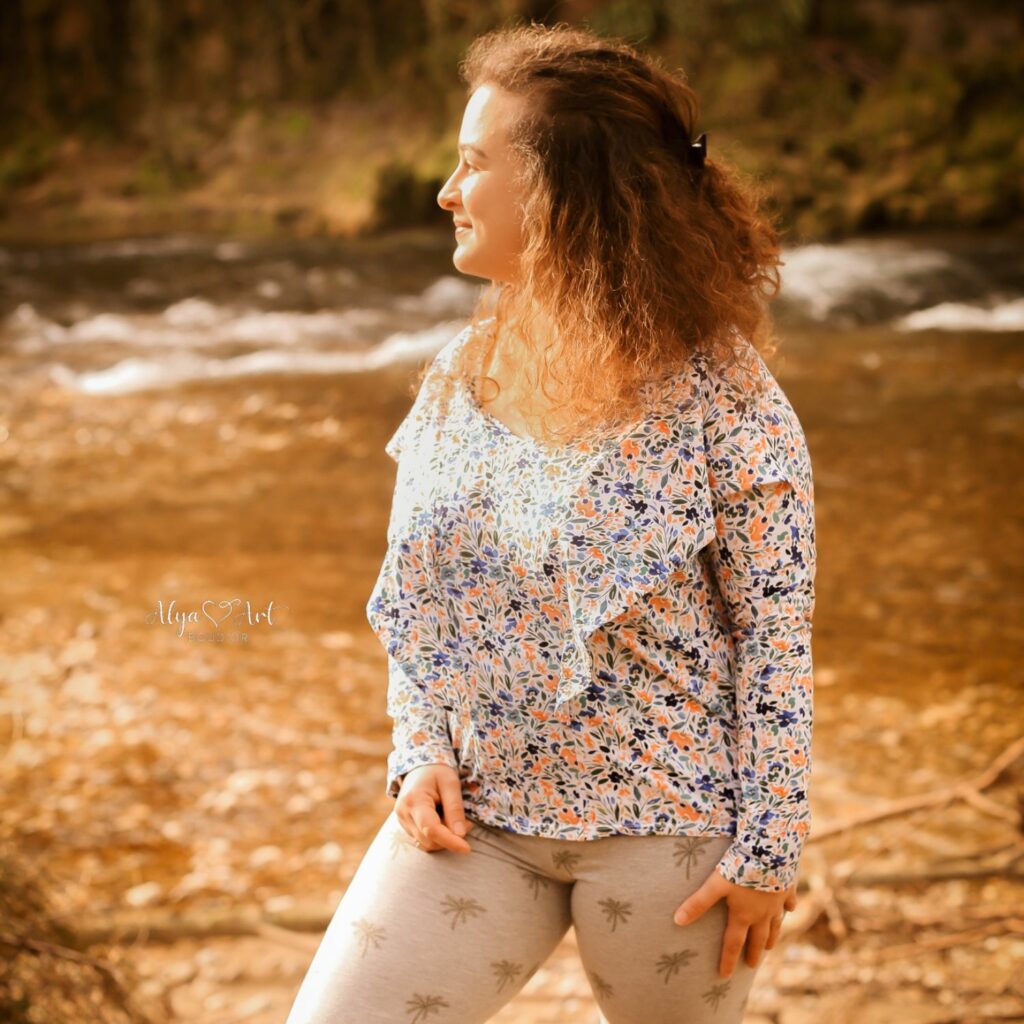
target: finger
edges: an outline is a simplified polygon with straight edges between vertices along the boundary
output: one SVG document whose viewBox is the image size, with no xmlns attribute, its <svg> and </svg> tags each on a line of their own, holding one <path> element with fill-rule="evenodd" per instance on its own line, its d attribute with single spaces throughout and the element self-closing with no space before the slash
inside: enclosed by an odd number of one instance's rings
<svg viewBox="0 0 1024 1024">
<path fill-rule="evenodd" d="M 426 848 L 426 842 L 425 838 L 412 815 L 408 796 L 405 801 L 400 809 L 396 809 L 396 813 L 403 829 L 412 841 L 421 847 Z"/>
<path fill-rule="evenodd" d="M 697 919 L 722 898 L 727 890 L 727 883 L 723 882 L 719 886 L 719 876 L 713 871 L 700 887 L 685 900 L 676 910 L 673 919 L 677 925 L 686 925 Z"/>
<path fill-rule="evenodd" d="M 414 796 L 415 803 L 411 812 L 424 848 L 431 852 L 445 848 L 460 851 L 468 847 L 467 841 L 453 834 L 442 821 L 439 810 L 444 808 L 435 789 L 433 796 L 428 789 Z"/>
<path fill-rule="evenodd" d="M 748 930 L 748 925 L 736 923 L 731 917 L 724 934 L 719 968 L 720 974 L 724 979 L 730 977 L 738 961 Z"/>
<path fill-rule="evenodd" d="M 421 842 L 422 838 L 417 825 L 411 813 L 414 800 L 415 792 L 412 786 L 408 784 L 409 772 L 401 777 L 401 784 L 395 804 L 394 813 L 402 828 L 411 839 L 416 842 Z"/>
<path fill-rule="evenodd" d="M 784 909 L 788 911 L 792 911 L 796 909 L 797 903 L 797 886 L 795 882 L 787 892 L 784 904 Z"/>
<path fill-rule="evenodd" d="M 457 775 L 451 773 L 445 775 L 439 782 L 444 831 L 447 835 L 447 840 L 443 835 L 438 841 L 447 848 L 456 852 L 471 853 L 471 847 L 463 837 L 468 830 L 468 823 L 465 818 L 461 792 L 461 782 Z"/>
<path fill-rule="evenodd" d="M 766 949 L 770 950 L 774 948 L 780 933 L 783 920 L 781 913 L 777 918 L 772 919 L 769 930 L 769 936 L 766 945 Z"/>
<path fill-rule="evenodd" d="M 746 951 L 746 962 L 748 966 L 756 968 L 763 954 L 770 929 L 770 919 L 759 922 L 751 927 L 747 936 Z"/>
<path fill-rule="evenodd" d="M 420 844 L 423 849 L 430 851 L 440 848 L 435 842 L 431 834 L 431 828 L 440 824 L 440 819 L 437 800 L 430 790 L 421 789 L 411 794 L 408 799 L 409 816 L 412 827 L 412 835 Z"/>
<path fill-rule="evenodd" d="M 418 832 L 409 812 L 408 803 L 408 796 L 400 793 L 395 806 L 395 815 L 398 820 L 401 827 L 409 837 L 413 840 L 419 839 Z"/>
</svg>

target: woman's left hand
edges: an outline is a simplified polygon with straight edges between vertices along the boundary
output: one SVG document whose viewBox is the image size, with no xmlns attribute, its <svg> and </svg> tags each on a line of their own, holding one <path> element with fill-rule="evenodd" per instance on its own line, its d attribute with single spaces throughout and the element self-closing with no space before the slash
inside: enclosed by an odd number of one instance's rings
<svg viewBox="0 0 1024 1024">
<path fill-rule="evenodd" d="M 697 919 L 720 899 L 726 899 L 728 908 L 728 920 L 724 937 L 718 973 L 727 979 L 732 974 L 744 945 L 747 940 L 747 965 L 757 967 L 763 950 L 774 948 L 785 911 L 796 909 L 796 882 L 784 892 L 766 892 L 738 885 L 723 878 L 716 870 L 712 872 L 698 890 L 691 894 L 677 909 L 674 916 L 675 923 L 686 925 Z M 685 921 L 680 919 L 685 913 Z"/>
</svg>

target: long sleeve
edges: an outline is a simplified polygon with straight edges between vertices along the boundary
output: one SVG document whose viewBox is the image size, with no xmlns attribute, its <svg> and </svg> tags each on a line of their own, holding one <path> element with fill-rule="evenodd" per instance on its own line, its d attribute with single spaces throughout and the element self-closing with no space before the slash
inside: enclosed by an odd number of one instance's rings
<svg viewBox="0 0 1024 1024">
<path fill-rule="evenodd" d="M 434 389 L 449 366 L 455 350 L 468 337 L 469 325 L 447 342 L 433 357 L 410 409 L 384 446 L 386 453 L 399 464 L 388 529 L 389 551 L 367 606 L 369 622 L 388 652 L 387 712 L 393 721 L 393 748 L 387 759 L 386 795 L 397 798 L 405 773 L 425 764 L 444 764 L 458 768 L 445 713 L 401 667 L 393 652 L 402 648 L 411 659 L 408 642 L 410 606 L 423 599 L 418 581 L 423 569 L 412 552 L 416 545 L 407 540 L 411 519 L 420 517 L 418 480 L 429 477 L 433 470 L 429 463 L 434 435 L 440 431 L 441 417 L 436 406 Z"/>
<path fill-rule="evenodd" d="M 396 799 L 404 776 L 414 768 L 428 764 L 447 764 L 454 769 L 458 768 L 444 711 L 431 704 L 425 694 L 411 681 L 393 657 L 388 656 L 388 672 L 387 711 L 393 722 L 392 738 L 393 748 L 387 759 L 387 773 L 386 794 Z"/>
<path fill-rule="evenodd" d="M 717 866 L 718 873 L 731 882 L 763 891 L 785 891 L 794 881 L 811 821 L 808 795 L 811 767 L 813 688 L 811 639 L 816 555 L 811 467 L 803 432 L 789 403 L 775 384 L 767 403 L 730 402 L 727 391 L 719 396 L 705 429 L 710 486 L 717 533 L 706 550 L 733 638 L 737 724 L 737 835 Z"/>
</svg>

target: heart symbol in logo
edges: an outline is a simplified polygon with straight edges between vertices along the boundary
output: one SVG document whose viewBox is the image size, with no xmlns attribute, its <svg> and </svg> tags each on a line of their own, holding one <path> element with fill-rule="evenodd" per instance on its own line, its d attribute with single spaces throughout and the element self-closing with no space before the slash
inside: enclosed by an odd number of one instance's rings
<svg viewBox="0 0 1024 1024">
<path fill-rule="evenodd" d="M 217 627 L 231 615 L 235 607 L 240 603 L 240 599 L 235 599 L 227 600 L 216 603 L 210 600 L 204 601 L 202 605 L 203 614 Z M 222 609 L 226 609 L 221 617 L 217 618 L 207 610 L 207 605 L 214 605 L 218 608 Z"/>
</svg>

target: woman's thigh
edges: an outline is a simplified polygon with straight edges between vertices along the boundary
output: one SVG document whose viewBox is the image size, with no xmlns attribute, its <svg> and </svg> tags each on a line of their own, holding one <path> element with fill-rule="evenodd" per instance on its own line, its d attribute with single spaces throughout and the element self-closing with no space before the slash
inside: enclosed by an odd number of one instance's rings
<svg viewBox="0 0 1024 1024">
<path fill-rule="evenodd" d="M 285 1024 L 427 1024 L 482 1024 L 514 997 L 558 944 L 570 926 L 570 885 L 545 881 L 541 886 L 524 864 L 495 841 L 493 832 L 470 820 L 469 855 L 446 850 L 428 852 L 415 847 L 392 810 L 371 843 L 336 910 L 301 985 Z"/>
<path fill-rule="evenodd" d="M 672 918 L 677 907 L 704 882 L 732 841 L 730 837 L 622 836 L 596 840 L 580 863 L 572 896 L 572 919 L 583 964 L 606 1024 L 740 1024 L 756 970 L 745 963 L 745 949 L 729 978 L 720 977 L 719 970 L 728 906 L 722 899 L 690 925 L 677 926 Z"/>
</svg>

